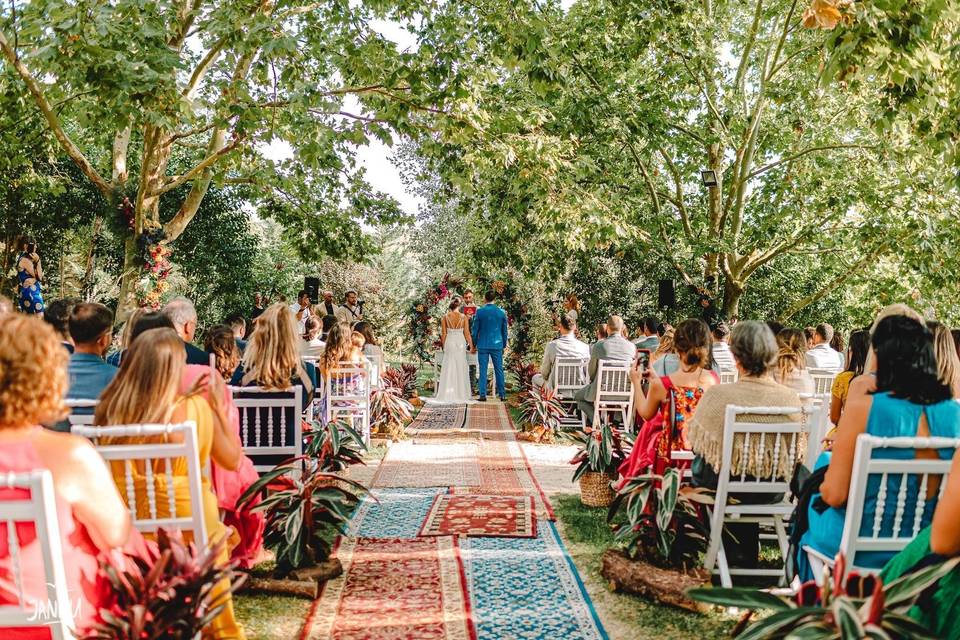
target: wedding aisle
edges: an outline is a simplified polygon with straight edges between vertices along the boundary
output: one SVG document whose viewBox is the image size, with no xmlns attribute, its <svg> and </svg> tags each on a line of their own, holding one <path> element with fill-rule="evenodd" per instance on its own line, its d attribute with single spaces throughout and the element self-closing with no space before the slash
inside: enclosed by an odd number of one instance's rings
<svg viewBox="0 0 960 640">
<path fill-rule="evenodd" d="M 529 467 L 504 405 L 495 402 L 467 406 L 465 412 L 441 407 L 424 407 L 414 437 L 391 447 L 372 479 L 372 495 L 361 504 L 335 553 L 344 566 L 344 575 L 328 584 L 314 605 L 302 633 L 302 639 L 369 640 L 496 640 L 525 639 L 606 640 L 607 636 L 553 522 L 553 510 Z"/>
</svg>

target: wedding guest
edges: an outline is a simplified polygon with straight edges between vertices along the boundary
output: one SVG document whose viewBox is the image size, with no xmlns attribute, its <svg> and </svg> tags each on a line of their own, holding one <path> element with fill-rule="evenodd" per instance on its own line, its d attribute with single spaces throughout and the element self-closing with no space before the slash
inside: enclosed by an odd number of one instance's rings
<svg viewBox="0 0 960 640">
<path fill-rule="evenodd" d="M 371 357 L 378 358 L 382 360 L 384 355 L 381 347 L 374 333 L 372 325 L 364 320 L 356 325 L 355 330 L 363 336 L 365 340 L 363 348 L 363 355 Z"/>
<path fill-rule="evenodd" d="M 75 346 L 74 352 L 70 357 L 68 368 L 69 383 L 67 397 L 73 399 L 96 400 L 115 377 L 118 369 L 104 361 L 103 356 L 112 341 L 113 314 L 106 306 L 96 303 L 80 303 L 73 308 L 69 320 L 69 331 Z M 60 424 L 62 430 L 69 430 L 69 424 Z M 78 413 L 93 412 L 76 409 Z"/>
<path fill-rule="evenodd" d="M 231 328 L 233 333 L 236 344 L 241 354 L 245 350 L 247 343 L 246 339 L 247 331 L 247 327 L 245 319 L 239 315 L 233 315 L 227 319 L 225 324 Z"/>
<path fill-rule="evenodd" d="M 188 364 L 207 365 L 209 361 L 208 356 L 205 352 L 192 344 L 196 333 L 198 318 L 195 306 L 188 298 L 181 296 L 173 299 L 164 306 L 163 312 L 172 322 L 177 333 L 181 338 L 186 354 L 186 360 Z"/>
<path fill-rule="evenodd" d="M 808 514 L 809 528 L 801 540 L 800 547 L 808 546 L 828 557 L 836 555 L 843 532 L 846 502 L 851 481 L 857 437 L 864 433 L 880 437 L 938 437 L 957 438 L 960 434 L 960 403 L 953 401 L 950 386 L 941 381 L 935 355 L 933 335 L 924 323 L 905 316 L 894 315 L 883 318 L 873 331 L 871 342 L 876 362 L 875 393 L 849 397 L 838 427 L 832 451 L 822 453 L 814 468 L 828 467 L 818 494 L 814 495 Z M 886 505 L 878 505 L 879 479 L 871 478 L 867 491 L 868 498 L 862 507 L 864 522 L 872 522 L 876 510 L 884 507 L 892 514 L 900 507 L 889 500 L 899 501 L 908 513 L 912 513 L 918 496 L 919 477 L 909 477 L 906 497 L 892 490 Z M 880 568 L 893 556 L 891 552 L 862 552 L 849 561 L 861 567 Z M 915 457 L 916 453 L 908 449 L 882 449 L 874 452 L 874 458 L 907 459 Z M 798 553 L 798 569 L 802 579 L 813 578 L 805 553 Z M 880 536 L 890 535 L 891 518 L 881 524 Z M 814 507 L 819 497 L 830 508 L 821 511 Z"/>
<path fill-rule="evenodd" d="M 120 365 L 124 351 L 128 348 L 132 339 L 131 337 L 132 331 L 137 322 L 144 314 L 149 312 L 143 308 L 136 308 L 128 318 L 120 335 L 119 348 L 108 355 L 106 359 L 107 363 L 117 367 Z"/>
<path fill-rule="evenodd" d="M 264 389 L 285 390 L 291 386 L 300 386 L 303 390 L 304 409 L 308 405 L 317 386 L 317 377 L 314 365 L 303 362 L 300 355 L 295 318 L 283 303 L 276 303 L 266 309 L 257 322 L 257 329 L 251 337 L 238 369 L 230 383 L 234 386 L 258 386 Z M 287 427 L 291 430 L 288 442 L 292 440 L 292 423 Z"/>
<path fill-rule="evenodd" d="M 472 350 L 468 350 L 467 357 L 470 382 L 472 393 L 477 394 L 477 387 L 479 360 L 478 354 L 474 353 Z M 472 290 L 468 289 L 463 292 L 463 303 L 461 311 L 468 319 L 471 323 L 479 307 L 475 303 L 475 296 Z M 470 333 L 469 327 L 466 333 Z"/>
<path fill-rule="evenodd" d="M 644 349 L 648 350 L 652 353 L 656 351 L 659 347 L 659 343 L 660 339 L 657 330 L 660 323 L 658 318 L 654 316 L 647 316 L 641 319 L 640 327 L 641 337 L 635 342 L 637 349 Z"/>
<path fill-rule="evenodd" d="M 576 295 L 572 293 L 567 296 L 564 305 L 564 316 L 576 323 L 578 320 L 581 309 L 581 305 Z"/>
<path fill-rule="evenodd" d="M 807 351 L 813 348 L 815 344 L 814 339 L 816 332 L 815 327 L 808 326 L 803 329 L 803 331 L 805 338 Z M 778 332 L 774 335 L 779 335 L 779 330 Z"/>
<path fill-rule="evenodd" d="M 18 244 L 21 250 L 17 263 L 18 292 L 19 308 L 24 313 L 42 315 L 45 311 L 45 307 L 42 292 L 43 271 L 36 241 L 30 236 L 23 236 Z"/>
<path fill-rule="evenodd" d="M 666 376 L 678 370 L 680 363 L 679 358 L 675 351 L 674 344 L 674 331 L 672 327 L 659 336 L 658 346 L 651 356 L 650 361 L 650 365 L 657 376 Z"/>
<path fill-rule="evenodd" d="M 851 381 L 856 377 L 863 374 L 869 347 L 870 335 L 869 330 L 855 330 L 850 335 L 846 358 L 846 369 L 835 377 L 831 390 L 831 401 L 830 418 L 833 425 L 838 424 L 846 403 Z"/>
<path fill-rule="evenodd" d="M 595 336 L 597 341 L 605 340 L 608 336 L 608 332 L 606 323 L 602 322 L 597 324 L 595 328 Z"/>
<path fill-rule="evenodd" d="M 854 378 L 850 383 L 847 396 L 847 402 L 854 398 L 873 393 L 876 389 L 876 359 L 872 343 L 868 351 L 863 374 Z M 888 317 L 900 315 L 913 319 L 921 323 L 925 323 L 923 316 L 907 305 L 900 303 L 894 303 L 880 310 L 877 315 L 870 329 L 871 338 L 877 327 L 882 320 Z"/>
<path fill-rule="evenodd" d="M 779 348 L 774 376 L 775 380 L 781 384 L 803 394 L 813 394 L 816 389 L 815 382 L 806 367 L 805 349 L 806 339 L 802 330 L 793 328 L 784 328 L 777 336 L 777 343 Z"/>
<path fill-rule="evenodd" d="M 610 315 L 605 326 L 608 337 L 597 342 L 593 346 L 588 367 L 589 384 L 577 391 L 574 397 L 581 412 L 587 416 L 593 416 L 597 390 L 597 376 L 600 360 L 623 362 L 632 362 L 636 354 L 636 345 L 622 337 L 621 333 L 624 325 L 622 318 L 616 315 Z"/>
<path fill-rule="evenodd" d="M 86 438 L 42 429 L 39 425 L 63 418 L 67 413 L 63 401 L 67 387 L 67 354 L 60 345 L 60 338 L 51 327 L 30 316 L 12 315 L 0 323 L 0 448 L 0 474 L 23 473 L 44 469 L 52 475 L 60 537 L 61 556 L 74 617 L 74 628 L 82 633 L 93 623 L 100 608 L 108 604 L 111 590 L 99 568 L 98 556 L 105 553 L 117 558 L 114 549 L 128 545 L 132 537 L 130 518 L 105 462 Z M 11 533 L 5 521 L 0 526 L 0 574 L 6 577 L 0 584 L 0 604 L 17 606 L 19 599 L 13 583 L 15 560 L 21 569 L 19 586 L 31 601 L 46 603 L 48 596 L 40 538 L 17 524 L 20 544 L 15 559 L 7 542 Z M 22 629 L 0 628 L 0 638 L 50 638 L 47 628 Z M 0 489 L 2 500 L 27 499 L 30 493 L 24 489 Z"/>
<path fill-rule="evenodd" d="M 52 326 L 60 337 L 62 346 L 70 353 L 74 353 L 74 345 L 69 333 L 68 324 L 69 319 L 72 309 L 80 300 L 76 298 L 67 298 L 52 301 L 46 308 L 45 312 L 42 317 L 45 322 Z"/>
<path fill-rule="evenodd" d="M 302 335 L 304 333 L 306 320 L 312 315 L 311 308 L 311 303 L 309 293 L 305 290 L 301 290 L 297 295 L 297 300 L 290 305 L 289 309 L 296 319 L 298 333 Z"/>
<path fill-rule="evenodd" d="M 352 338 L 353 332 L 348 323 L 338 322 L 330 330 L 325 350 L 318 362 L 318 370 L 321 377 L 325 377 L 330 370 L 338 367 L 341 363 L 354 364 L 359 364 L 360 360 L 354 350 Z"/>
<path fill-rule="evenodd" d="M 325 343 L 327 340 L 327 336 L 334 325 L 339 322 L 335 315 L 324 315 L 321 319 L 321 332 L 320 339 Z"/>
<path fill-rule="evenodd" d="M 687 427 L 688 443 L 697 457 L 692 466 L 692 483 L 696 486 L 716 489 L 722 456 L 726 408 L 731 405 L 746 407 L 797 407 L 797 414 L 753 416 L 753 420 L 760 423 L 799 422 L 802 416 L 800 400 L 796 392 L 777 383 L 772 376 L 777 359 L 778 347 L 774 335 L 766 324 L 755 321 L 739 321 L 731 332 L 730 347 L 736 361 L 739 376 L 737 382 L 712 386 L 704 392 Z M 747 477 L 769 477 L 774 470 L 778 478 L 790 479 L 795 470 L 787 447 L 781 447 L 779 460 L 756 455 L 759 439 L 750 442 L 750 451 L 746 451 L 743 434 L 734 438 L 732 465 L 734 469 L 742 469 Z M 755 566 L 758 560 L 759 548 L 759 529 L 757 524 L 737 523 L 725 527 L 731 535 L 725 533 L 724 544 L 728 556 L 738 565 Z M 782 496 L 766 494 L 743 494 L 730 496 L 742 503 L 757 503 L 779 501 Z M 776 450 L 775 436 L 765 436 L 764 451 L 771 452 Z M 797 447 L 806 446 L 802 441 Z"/>
<path fill-rule="evenodd" d="M 263 312 L 267 303 L 266 297 L 260 292 L 256 292 L 254 295 L 254 305 L 250 315 L 251 321 L 255 321 Z"/>
<path fill-rule="evenodd" d="M 845 347 L 843 335 L 841 331 L 835 331 L 833 338 L 830 342 L 830 347 L 835 351 L 841 354 L 845 354 Z"/>
<path fill-rule="evenodd" d="M 316 314 L 323 318 L 328 317 L 336 317 L 340 307 L 333 302 L 333 292 L 330 290 L 325 290 L 322 295 L 322 300 L 315 308 Z"/>
<path fill-rule="evenodd" d="M 351 334 L 352 353 L 354 361 L 362 362 L 364 353 L 365 341 L 363 334 L 358 331 L 353 330 Z"/>
<path fill-rule="evenodd" d="M 729 348 L 728 341 L 730 329 L 726 322 L 720 321 L 712 327 L 711 332 L 713 340 L 712 345 L 712 356 L 718 367 L 715 371 L 722 372 L 730 372 L 735 371 L 736 367 L 735 361 Z"/>
<path fill-rule="evenodd" d="M 770 329 L 774 336 L 778 335 L 785 327 L 782 323 L 774 320 L 770 320 L 765 323 Z M 805 328 L 804 332 L 806 337 L 808 335 Z"/>
<path fill-rule="evenodd" d="M 958 358 L 952 336 L 948 327 L 936 321 L 928 321 L 927 326 L 933 333 L 934 338 L 935 354 L 941 381 L 950 387 L 954 398 L 960 398 L 960 358 Z"/>
<path fill-rule="evenodd" d="M 843 368 L 844 364 L 842 355 L 830 347 L 834 334 L 833 326 L 822 322 L 815 329 L 811 341 L 812 346 L 807 350 L 805 355 L 807 368 L 823 370 L 839 373 Z"/>
<path fill-rule="evenodd" d="M 880 576 L 883 584 L 888 584 L 929 565 L 930 561 L 944 559 L 960 555 L 960 452 L 954 458 L 942 496 L 938 500 L 931 525 L 921 531 L 910 544 L 887 563 Z M 960 640 L 960 627 L 956 624 L 960 616 L 960 572 L 952 571 L 941 579 L 920 598 L 907 614 L 922 625 L 934 637 L 946 640 Z"/>
<path fill-rule="evenodd" d="M 12 313 L 14 309 L 12 300 L 4 295 L 0 294 L 0 315 L 8 313 Z"/>
<path fill-rule="evenodd" d="M 318 358 L 325 348 L 325 344 L 321 337 L 322 321 L 315 317 L 309 317 L 304 324 L 304 331 L 301 337 L 299 348 L 302 356 L 314 358 Z"/>
<path fill-rule="evenodd" d="M 539 372 L 533 376 L 532 382 L 535 387 L 541 387 L 545 385 L 554 389 L 556 385 L 555 375 L 555 366 L 557 358 L 571 358 L 578 359 L 586 363 L 590 358 L 590 346 L 576 338 L 576 322 L 568 316 L 562 316 L 559 321 L 559 337 L 551 341 L 545 346 Z"/>
<path fill-rule="evenodd" d="M 679 465 L 671 457 L 673 451 L 690 450 L 687 434 L 687 426 L 700 400 L 707 389 L 719 383 L 719 376 L 710 369 L 710 330 L 701 319 L 689 319 L 679 323 L 672 338 L 680 362 L 677 371 L 665 376 L 654 375 L 651 369 L 641 369 L 638 361 L 630 372 L 634 390 L 634 401 L 637 413 L 644 421 L 630 455 L 618 469 L 624 481 L 653 467 L 653 473 L 662 474 L 667 468 Z M 649 390 L 644 395 L 642 381 L 649 380 Z"/>
<path fill-rule="evenodd" d="M 242 454 L 238 440 L 223 409 L 223 384 L 219 377 L 206 375 L 185 395 L 180 392 L 184 369 L 182 339 L 175 330 L 160 328 L 140 333 L 133 341 L 117 376 L 104 392 L 95 414 L 95 425 L 156 424 L 194 422 L 197 428 L 197 443 L 201 469 L 207 469 L 212 461 L 225 470 L 236 470 Z M 209 541 L 230 540 L 231 532 L 221 522 L 217 500 L 208 475 L 204 472 L 201 478 L 202 505 L 191 504 L 186 463 L 177 460 L 172 467 L 173 487 L 168 486 L 168 468 L 156 460 L 153 475 L 154 486 L 165 496 L 172 490 L 178 514 L 188 514 L 197 508 L 202 509 Z M 227 580 L 212 588 L 212 597 L 221 599 L 225 606 L 210 624 L 209 632 L 216 639 L 246 638 L 242 628 L 236 621 Z M 138 511 L 143 510 L 140 517 L 149 517 L 148 483 L 138 470 L 134 470 L 134 486 Z M 182 442 L 182 433 L 156 436 L 110 438 L 113 444 Z M 127 466 L 121 462 L 111 463 L 115 485 L 127 487 Z M 159 518 L 170 515 L 166 499 L 154 500 Z M 216 561 L 225 564 L 229 561 L 229 547 L 225 545 Z"/>
<path fill-rule="evenodd" d="M 206 334 L 204 344 L 206 352 L 215 356 L 215 368 L 225 382 L 229 382 L 235 374 L 240 362 L 241 354 L 235 335 L 235 329 L 228 325 L 218 325 L 211 328 Z"/>
<path fill-rule="evenodd" d="M 345 297 L 344 304 L 338 309 L 337 314 L 338 319 L 342 322 L 346 322 L 352 325 L 363 320 L 363 309 L 358 300 L 358 295 L 356 289 L 348 289 L 345 293 Z"/>
</svg>

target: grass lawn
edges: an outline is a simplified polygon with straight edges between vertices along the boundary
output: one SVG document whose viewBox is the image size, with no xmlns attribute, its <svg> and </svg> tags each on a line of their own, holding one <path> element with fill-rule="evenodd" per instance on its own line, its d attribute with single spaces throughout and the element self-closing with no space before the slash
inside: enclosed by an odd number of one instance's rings
<svg viewBox="0 0 960 640">
<path fill-rule="evenodd" d="M 585 507 L 576 495 L 562 495 L 551 498 L 565 542 L 612 640 L 682 639 L 697 638 L 711 639 L 727 637 L 736 620 L 717 614 L 696 614 L 661 605 L 633 595 L 609 592 L 606 581 L 600 574 L 600 563 L 603 552 L 613 544 L 612 533 L 606 523 L 606 509 Z"/>
<path fill-rule="evenodd" d="M 233 596 L 237 618 L 243 624 L 248 640 L 290 640 L 298 637 L 312 601 L 298 597 L 264 594 L 242 594 Z"/>
</svg>

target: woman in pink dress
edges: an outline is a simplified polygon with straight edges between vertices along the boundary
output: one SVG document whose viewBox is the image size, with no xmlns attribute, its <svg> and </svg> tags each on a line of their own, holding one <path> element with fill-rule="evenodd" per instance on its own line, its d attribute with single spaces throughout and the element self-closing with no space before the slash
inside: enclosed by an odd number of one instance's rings
<svg viewBox="0 0 960 640">
<path fill-rule="evenodd" d="M 142 538 L 132 534 L 129 515 L 113 482 L 109 468 L 89 442 L 73 435 L 46 430 L 38 425 L 63 419 L 67 413 L 63 401 L 67 384 L 66 368 L 68 355 L 52 328 L 37 318 L 22 316 L 7 316 L 0 325 L 0 473 L 50 470 L 53 479 L 67 585 L 75 629 L 81 631 L 94 622 L 99 606 L 108 604 L 109 586 L 98 573 L 98 554 L 109 553 L 119 562 L 118 550 L 136 540 L 142 543 Z M 33 525 L 22 523 L 17 525 L 21 587 L 27 598 L 28 607 L 46 605 L 47 595 L 39 543 Z M 0 523 L 0 605 L 18 604 L 18 592 L 6 523 Z M 0 639 L 51 638 L 49 628 L 0 628 Z M 0 501 L 28 498 L 27 489 L 0 489 Z"/>
</svg>

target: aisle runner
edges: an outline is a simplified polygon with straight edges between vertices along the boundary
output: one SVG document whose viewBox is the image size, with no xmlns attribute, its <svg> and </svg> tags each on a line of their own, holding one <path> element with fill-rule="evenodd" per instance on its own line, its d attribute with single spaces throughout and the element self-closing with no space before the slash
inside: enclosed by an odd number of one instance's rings
<svg viewBox="0 0 960 640">
<path fill-rule="evenodd" d="M 530 538 L 536 536 L 536 519 L 534 514 L 533 497 L 527 496 L 438 495 L 435 500 L 420 532 L 420 536 L 439 536 L 458 535 L 488 537 L 507 537 Z"/>
<path fill-rule="evenodd" d="M 435 487 L 468 486 L 481 483 L 481 471 L 478 461 L 478 443 L 470 442 L 444 443 L 414 443 L 410 441 L 402 441 L 391 446 L 386 457 L 381 463 L 371 483 L 371 487 Z"/>
<path fill-rule="evenodd" d="M 437 431 L 450 431 L 463 429 L 465 423 L 467 412 L 466 404 L 454 405 L 434 405 L 426 404 L 421 409 L 414 421 L 409 424 L 406 429 L 408 435 L 415 436 L 422 432 Z"/>
<path fill-rule="evenodd" d="M 468 498 L 486 488 L 501 488 L 499 495 L 530 496 L 541 511 L 553 514 L 516 439 L 505 406 L 493 403 L 469 408 L 468 427 L 483 431 L 482 443 L 472 443 L 477 474 L 464 471 L 464 459 L 469 459 L 469 448 L 455 451 L 442 445 L 402 443 L 392 446 L 375 479 L 374 488 L 358 509 L 335 554 L 343 562 L 344 574 L 327 584 L 304 626 L 302 638 L 313 640 L 549 640 L 608 640 L 591 602 L 552 522 L 530 517 L 531 538 L 491 537 L 419 536 L 434 504 L 461 497 Z M 430 487 L 421 483 L 466 477 L 469 483 Z M 402 487 L 384 487 L 382 483 L 402 481 L 418 483 Z M 430 481 L 418 477 L 429 470 L 432 474 Z"/>
</svg>

